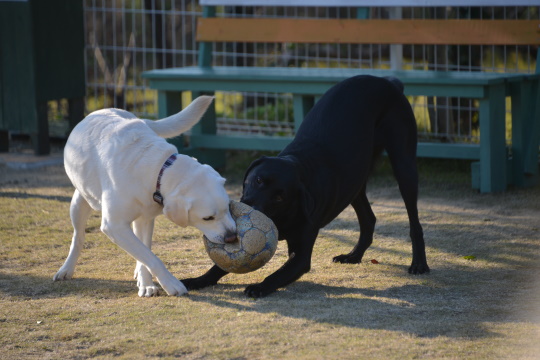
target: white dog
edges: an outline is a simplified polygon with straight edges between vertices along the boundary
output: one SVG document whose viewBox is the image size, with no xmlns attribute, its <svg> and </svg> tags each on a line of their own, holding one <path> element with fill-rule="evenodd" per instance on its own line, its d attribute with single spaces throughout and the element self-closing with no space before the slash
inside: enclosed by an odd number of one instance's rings
<svg viewBox="0 0 540 360">
<path fill-rule="evenodd" d="M 188 130 L 199 121 L 214 98 L 201 95 L 180 113 L 158 121 L 144 120 L 139 119 L 129 112 L 117 109 L 105 109 L 91 113 L 74 128 L 67 141 L 64 152 L 66 172 L 76 189 L 71 202 L 70 213 L 74 231 L 70 252 L 65 262 L 52 279 L 56 281 L 71 278 L 85 238 L 85 226 L 92 209 L 102 212 L 101 230 L 115 243 L 137 260 L 135 271 L 140 296 L 153 296 L 159 292 L 152 280 L 152 274 L 169 295 L 181 295 L 187 293 L 186 287 L 168 271 L 162 261 L 150 251 L 155 217 L 163 213 L 169 219 L 182 227 L 193 226 L 201 230 L 208 239 L 216 243 L 236 242 L 236 225 L 229 212 L 229 198 L 224 188 L 224 179 L 208 165 L 202 165 L 191 157 L 177 154 L 177 148 L 162 139 L 176 136 Z"/>
</svg>

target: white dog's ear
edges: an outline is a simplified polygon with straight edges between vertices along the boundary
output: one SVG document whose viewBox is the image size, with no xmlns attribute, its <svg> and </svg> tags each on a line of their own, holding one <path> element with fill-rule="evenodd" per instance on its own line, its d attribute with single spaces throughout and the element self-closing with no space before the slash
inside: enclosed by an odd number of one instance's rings
<svg viewBox="0 0 540 360">
<path fill-rule="evenodd" d="M 175 223 L 182 227 L 187 227 L 189 220 L 189 211 L 191 207 L 191 201 L 185 200 L 176 199 L 176 201 L 171 201 L 169 202 L 165 201 L 163 212 L 165 216 Z"/>
</svg>

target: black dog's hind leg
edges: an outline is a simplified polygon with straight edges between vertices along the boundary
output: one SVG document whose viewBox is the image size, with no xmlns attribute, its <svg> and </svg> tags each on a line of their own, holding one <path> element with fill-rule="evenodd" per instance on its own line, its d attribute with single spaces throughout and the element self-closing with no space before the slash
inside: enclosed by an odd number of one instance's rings
<svg viewBox="0 0 540 360">
<path fill-rule="evenodd" d="M 385 136 L 385 147 L 392 165 L 394 175 L 398 183 L 401 194 L 405 204 L 409 219 L 410 229 L 410 235 L 412 243 L 412 263 L 408 271 L 412 274 L 420 274 L 429 272 L 429 268 L 426 259 L 424 238 L 422 226 L 419 221 L 417 205 L 418 191 L 418 174 L 416 160 L 416 149 L 417 143 L 416 124 L 414 115 L 406 99 L 402 99 L 405 104 L 403 107 L 389 111 L 388 116 L 393 117 L 390 122 L 394 126 L 390 126 Z"/>
<path fill-rule="evenodd" d="M 365 252 L 372 243 L 376 219 L 366 195 L 366 187 L 365 184 L 361 191 L 357 196 L 351 203 L 351 204 L 355 211 L 360 225 L 360 236 L 358 242 L 352 251 L 348 254 L 340 255 L 333 258 L 333 262 L 346 263 L 360 263 Z"/>
<path fill-rule="evenodd" d="M 416 163 L 416 159 L 405 159 L 391 160 L 395 176 L 397 180 L 402 197 L 404 201 L 409 219 L 410 229 L 410 236 L 412 244 L 412 262 L 408 271 L 412 274 L 420 274 L 429 272 L 429 269 L 426 258 L 424 237 L 422 227 L 419 221 L 417 205 L 418 187 L 418 179 Z"/>
<path fill-rule="evenodd" d="M 195 290 L 214 285 L 216 285 L 219 280 L 224 276 L 229 273 L 220 268 L 216 265 L 212 266 L 205 274 L 199 277 L 195 278 L 184 279 L 180 280 L 188 290 Z"/>
</svg>

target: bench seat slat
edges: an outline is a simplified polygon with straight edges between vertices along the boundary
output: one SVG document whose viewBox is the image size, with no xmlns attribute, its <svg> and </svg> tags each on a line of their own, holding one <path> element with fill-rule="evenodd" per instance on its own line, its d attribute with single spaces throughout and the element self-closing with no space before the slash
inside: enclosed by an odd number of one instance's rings
<svg viewBox="0 0 540 360">
<path fill-rule="evenodd" d="M 338 82 L 356 75 L 393 76 L 398 78 L 404 83 L 406 95 L 454 96 L 468 98 L 481 98 L 485 96 L 485 85 L 503 84 L 506 79 L 513 78 L 517 80 L 532 75 L 496 73 L 474 72 L 403 71 L 364 69 L 328 69 L 286 68 L 274 67 L 270 68 L 236 67 L 215 67 L 211 68 L 191 67 L 159 69 L 145 72 L 141 75 L 150 81 L 150 86 L 155 89 L 165 91 L 231 91 L 288 93 L 312 95 L 321 95 Z M 540 75 L 534 75 L 537 79 Z"/>
<path fill-rule="evenodd" d="M 253 150 L 280 151 L 288 145 L 292 141 L 292 137 L 251 136 L 233 135 L 206 135 L 195 134 L 190 136 L 192 144 L 198 148 L 207 149 L 220 149 Z M 476 160 L 480 159 L 480 145 L 476 144 L 453 144 L 431 143 L 418 143 L 417 153 L 419 157 L 442 158 L 457 159 Z"/>
<path fill-rule="evenodd" d="M 439 44 L 458 45 L 462 44 L 473 45 L 521 45 L 540 44 L 540 20 L 455 20 L 451 19 L 437 20 L 369 20 L 337 19 L 257 18 L 253 19 L 225 18 L 199 18 L 197 28 L 197 40 L 211 42 L 280 42 L 303 43 L 347 43 L 370 44 Z"/>
<path fill-rule="evenodd" d="M 502 83 L 504 79 L 513 78 L 518 79 L 529 74 L 516 74 L 488 72 L 427 71 L 421 70 L 406 70 L 398 71 L 394 70 L 376 69 L 324 68 L 326 69 L 314 68 L 270 67 L 238 67 L 216 66 L 211 68 L 191 67 L 160 69 L 143 72 L 143 77 L 152 80 L 196 79 L 202 80 L 232 79 L 242 81 L 301 82 L 318 83 L 323 82 L 334 83 L 356 75 L 393 76 L 397 77 L 405 84 L 411 84 L 428 83 L 448 85 L 484 85 Z"/>
</svg>

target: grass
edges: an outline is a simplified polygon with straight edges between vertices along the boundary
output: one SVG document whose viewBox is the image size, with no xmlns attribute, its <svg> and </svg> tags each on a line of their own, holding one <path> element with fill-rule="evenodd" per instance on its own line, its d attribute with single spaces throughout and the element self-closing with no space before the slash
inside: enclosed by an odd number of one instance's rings
<svg viewBox="0 0 540 360">
<path fill-rule="evenodd" d="M 369 186 L 369 197 L 378 220 L 374 244 L 360 265 L 338 265 L 331 262 L 333 256 L 350 251 L 358 236 L 358 228 L 353 211 L 349 208 L 321 232 L 314 250 L 312 271 L 293 284 L 266 298 L 256 300 L 245 297 L 242 292 L 246 285 L 260 281 L 282 265 L 286 257 L 285 243 L 280 243 L 277 254 L 264 269 L 244 275 L 228 275 L 217 286 L 193 292 L 183 297 L 138 298 L 133 276 L 134 261 L 99 232 L 100 216 L 94 213 L 88 224 L 87 241 L 72 281 L 52 282 L 52 277 L 67 256 L 72 231 L 68 215 L 72 187 L 59 166 L 35 171 L 0 170 L 0 344 L 3 359 L 157 359 L 362 359 L 373 358 L 396 359 L 538 359 L 540 337 L 540 242 L 540 186 L 524 190 L 512 189 L 505 194 L 481 195 L 470 189 L 467 162 L 420 161 L 422 195 L 419 202 L 420 216 L 425 232 L 431 275 L 411 276 L 406 273 L 411 254 L 406 213 L 385 160 Z M 154 251 L 179 278 L 198 276 L 211 266 L 198 231 L 192 228 L 181 229 L 161 216 L 156 223 Z M 225 176 L 232 179 L 227 186 L 232 199 L 239 199 L 242 171 L 256 154 L 235 153 Z"/>
</svg>

